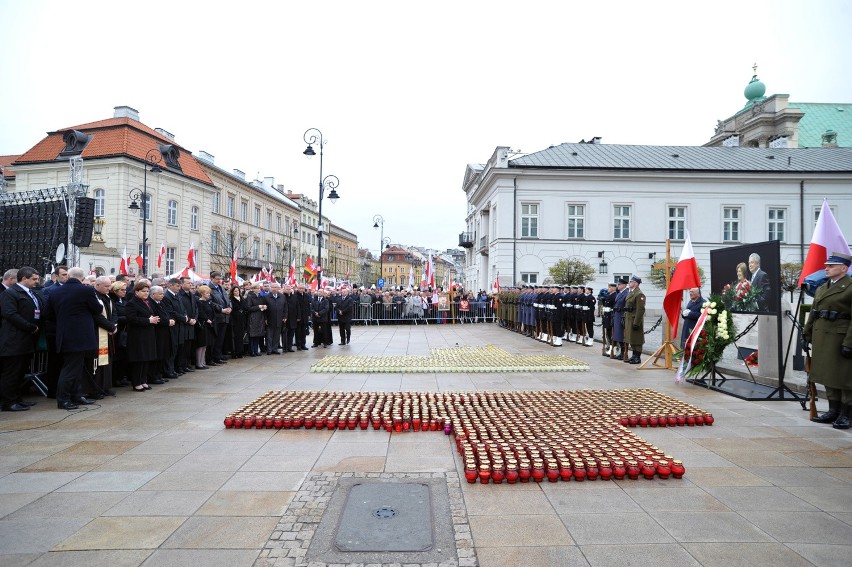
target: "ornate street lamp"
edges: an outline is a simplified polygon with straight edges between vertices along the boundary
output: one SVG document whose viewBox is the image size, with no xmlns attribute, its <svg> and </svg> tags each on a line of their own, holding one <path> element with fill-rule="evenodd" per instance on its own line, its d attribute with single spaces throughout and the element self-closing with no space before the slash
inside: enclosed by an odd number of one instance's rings
<svg viewBox="0 0 852 567">
<path fill-rule="evenodd" d="M 383 270 L 382 257 L 384 238 L 383 232 L 384 224 L 384 220 L 382 216 L 378 214 L 374 216 L 374 224 L 373 228 L 381 228 L 380 233 L 380 246 L 379 250 L 380 260 L 380 276 L 378 277 L 383 277 Z"/>
<path fill-rule="evenodd" d="M 131 203 L 128 208 L 133 211 L 137 211 L 142 210 L 142 219 L 143 223 L 142 232 L 142 248 L 141 252 L 142 262 L 141 275 L 147 275 L 147 232 L 146 228 L 148 219 L 149 204 L 147 190 L 147 173 L 149 169 L 153 173 L 160 173 L 163 171 L 159 164 L 162 158 L 158 149 L 150 149 L 145 156 L 145 163 L 143 171 L 143 188 L 141 191 L 137 188 L 130 191 L 129 196 Z M 141 207 L 137 203 L 141 198 Z"/>
<path fill-rule="evenodd" d="M 316 154 L 313 145 L 318 143 L 320 150 L 319 199 L 318 212 L 319 216 L 317 265 L 319 266 L 318 281 L 321 285 L 322 279 L 322 246 L 323 226 L 322 205 L 325 189 L 329 190 L 328 198 L 335 204 L 339 196 L 335 189 L 339 184 L 339 179 L 333 175 L 329 175 L 323 178 L 323 156 L 324 142 L 322 132 L 315 128 L 310 128 L 303 134 L 303 139 L 308 145 L 303 154 L 310 158 Z"/>
</svg>

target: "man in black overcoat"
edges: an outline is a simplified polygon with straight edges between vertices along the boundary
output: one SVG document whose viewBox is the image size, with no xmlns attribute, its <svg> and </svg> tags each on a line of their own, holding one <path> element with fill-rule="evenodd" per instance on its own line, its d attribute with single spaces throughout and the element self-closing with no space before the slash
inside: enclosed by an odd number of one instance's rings
<svg viewBox="0 0 852 567">
<path fill-rule="evenodd" d="M 312 347 L 317 347 L 321 345 L 325 348 L 330 344 L 330 329 L 326 329 L 329 324 L 330 303 L 324 290 L 321 289 L 317 291 L 311 304 L 311 309 L 313 320 L 314 339 Z"/>
<path fill-rule="evenodd" d="M 300 285 L 298 289 L 301 294 L 300 302 L 300 313 L 301 323 L 296 332 L 296 346 L 298 350 L 308 350 L 306 343 L 308 328 L 308 324 L 311 319 L 311 309 L 312 297 L 310 292 L 306 289 L 304 285 Z"/>
<path fill-rule="evenodd" d="M 351 328 L 355 307 L 355 301 L 348 288 L 343 288 L 337 302 L 336 306 L 340 337 L 340 345 L 345 345 L 350 343 L 351 337 Z"/>
<path fill-rule="evenodd" d="M 198 317 L 198 304 L 197 296 L 195 295 L 191 278 L 187 277 L 181 277 L 181 289 L 178 295 L 188 318 L 187 322 L 181 326 L 181 332 L 182 344 L 179 351 L 179 368 L 184 372 L 195 372 L 191 367 L 193 343 L 195 336 L 195 327 Z"/>
<path fill-rule="evenodd" d="M 98 300 L 95 289 L 82 283 L 86 273 L 82 268 L 74 267 L 69 269 L 67 282 L 51 293 L 45 305 L 44 314 L 47 319 L 56 321 L 56 347 L 58 352 L 62 353 L 63 364 L 58 379 L 56 399 L 58 408 L 69 410 L 77 409 L 78 405 L 94 403 L 82 397 L 80 379 L 84 372 L 94 373 L 94 368 L 85 368 L 85 358 L 98 348 L 98 341 L 96 331 L 96 319 L 102 312 L 102 307 Z"/>
<path fill-rule="evenodd" d="M 165 311 L 170 321 L 170 350 L 166 360 L 166 370 L 165 377 L 169 379 L 177 378 L 184 373 L 182 364 L 183 326 L 188 323 L 189 319 L 179 296 L 181 281 L 177 278 L 173 278 L 168 281 L 162 302 Z"/>
<path fill-rule="evenodd" d="M 302 326 L 301 309 L 301 301 L 302 295 L 294 291 L 292 287 L 288 285 L 284 287 L 284 293 L 287 304 L 287 308 L 288 314 L 285 327 L 284 348 L 284 352 L 293 352 L 293 346 L 299 342 L 296 338 L 300 324 Z M 302 329 L 302 341 L 304 341 L 304 332 Z"/>
<path fill-rule="evenodd" d="M 27 411 L 31 404 L 20 401 L 20 394 L 23 387 L 23 377 L 32 357 L 40 328 L 42 307 L 40 299 L 31 291 L 39 281 L 39 275 L 33 268 L 24 266 L 17 271 L 17 283 L 7 288 L 0 296 L 0 313 L 2 320 L 0 327 L 0 341 L 2 357 L 0 364 L 0 410 L 5 411 Z"/>
<path fill-rule="evenodd" d="M 267 355 L 275 355 L 280 354 L 281 332 L 286 322 L 288 315 L 288 307 L 286 297 L 282 294 L 280 284 L 274 281 L 270 287 L 270 291 L 267 295 L 263 296 L 262 301 L 268 306 L 265 312 L 266 320 L 266 341 Z"/>
</svg>

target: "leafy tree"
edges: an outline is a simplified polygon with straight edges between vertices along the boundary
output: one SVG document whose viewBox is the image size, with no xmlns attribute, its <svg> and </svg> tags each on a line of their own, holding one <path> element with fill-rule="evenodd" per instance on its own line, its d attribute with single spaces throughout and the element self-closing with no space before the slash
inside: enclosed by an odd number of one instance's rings
<svg viewBox="0 0 852 567">
<path fill-rule="evenodd" d="M 656 268 L 652 267 L 648 275 L 648 278 L 656 289 L 666 290 L 666 283 L 665 270 L 662 268 Z M 678 259 L 669 257 L 668 262 L 666 263 L 673 265 L 669 270 L 669 282 L 673 276 Z M 705 284 L 704 270 L 698 265 L 698 270 L 701 282 Z M 655 264 L 661 264 L 661 261 L 656 261 Z"/>
<path fill-rule="evenodd" d="M 561 259 L 548 269 L 550 275 L 556 284 L 563 285 L 584 285 L 593 280 L 596 271 L 594 267 L 580 258 L 568 258 L 566 259 Z"/>
<path fill-rule="evenodd" d="M 803 263 L 793 262 L 782 262 L 780 266 L 780 272 L 781 288 L 785 291 L 790 292 L 790 301 L 793 302 L 793 293 L 798 287 L 798 283 L 803 267 Z"/>
</svg>

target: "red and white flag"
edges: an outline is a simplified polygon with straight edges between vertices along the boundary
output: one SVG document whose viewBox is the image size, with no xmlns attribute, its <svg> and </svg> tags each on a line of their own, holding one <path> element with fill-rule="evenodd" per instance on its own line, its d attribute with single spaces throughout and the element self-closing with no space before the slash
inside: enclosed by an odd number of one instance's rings
<svg viewBox="0 0 852 567">
<path fill-rule="evenodd" d="M 496 291 L 496 293 L 500 293 L 500 287 L 499 276 L 499 272 L 497 272 L 496 279 L 495 278 L 494 288 Z"/>
<path fill-rule="evenodd" d="M 238 247 L 235 247 L 232 258 L 230 266 L 230 276 L 231 282 L 236 282 L 237 278 L 237 273 L 238 251 Z"/>
<path fill-rule="evenodd" d="M 142 256 L 138 255 L 135 259 L 135 261 L 139 268 L 140 272 L 141 275 L 144 268 L 144 260 Z"/>
<path fill-rule="evenodd" d="M 696 322 L 696 324 L 684 345 L 684 353 L 682 356 L 681 362 L 675 377 L 675 383 L 682 383 L 692 366 L 692 353 L 694 352 L 695 346 L 700 336 L 708 316 L 710 309 L 709 305 L 703 309 L 701 314 Z"/>
<path fill-rule="evenodd" d="M 409 291 L 413 289 L 414 287 L 414 269 L 413 265 L 411 265 L 409 270 L 408 283 L 408 289 Z M 347 273 L 347 277 L 348 279 L 348 275 Z"/>
<path fill-rule="evenodd" d="M 295 266 L 295 257 L 291 263 L 289 270 L 288 278 L 286 283 L 291 286 L 296 285 Z"/>
<path fill-rule="evenodd" d="M 421 282 L 421 289 L 425 289 L 429 287 L 435 288 L 435 276 L 433 262 L 433 258 L 430 250 L 429 256 L 426 263 L 426 270 L 424 278 Z"/>
<path fill-rule="evenodd" d="M 194 247 L 194 243 L 191 242 L 188 253 L 187 258 L 187 267 L 190 269 L 196 269 L 196 255 Z"/>
<path fill-rule="evenodd" d="M 683 296 L 683 291 L 692 288 L 697 288 L 701 286 L 700 277 L 691 242 L 689 232 L 686 230 L 686 237 L 682 251 L 664 299 L 664 310 L 672 329 L 672 337 L 676 337 L 680 319 L 680 315 Z"/>
<path fill-rule="evenodd" d="M 266 280 L 274 283 L 276 280 L 274 276 L 274 270 L 272 265 L 271 262 L 270 262 L 266 271 Z"/>
<path fill-rule="evenodd" d="M 125 246 L 123 253 L 121 257 L 119 269 L 119 273 L 126 275 L 128 275 L 129 271 L 129 259 L 126 248 Z"/>
<path fill-rule="evenodd" d="M 161 243 L 161 247 L 158 254 L 157 261 L 157 267 L 160 268 L 162 267 L 162 260 L 166 253 L 166 248 L 164 243 Z"/>
<path fill-rule="evenodd" d="M 850 248 L 828 204 L 827 199 L 824 199 L 819 217 L 817 221 L 798 284 L 800 288 L 807 278 L 819 279 L 824 276 L 824 264 L 830 254 L 834 252 L 849 254 Z"/>
</svg>

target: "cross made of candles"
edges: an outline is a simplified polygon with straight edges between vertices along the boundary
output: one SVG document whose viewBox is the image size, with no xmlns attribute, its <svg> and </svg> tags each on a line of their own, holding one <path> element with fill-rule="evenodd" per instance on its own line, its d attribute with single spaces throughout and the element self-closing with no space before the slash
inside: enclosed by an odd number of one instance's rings
<svg viewBox="0 0 852 567">
<path fill-rule="evenodd" d="M 683 478 L 684 464 L 633 433 L 636 427 L 710 426 L 715 422 L 711 413 L 648 388 L 617 390 L 457 392 L 344 392 L 322 391 L 270 391 L 225 417 L 225 428 L 327 429 L 348 430 L 384 429 L 395 434 L 442 431 L 453 436 L 468 482 L 495 483 L 602 480 Z"/>
</svg>

